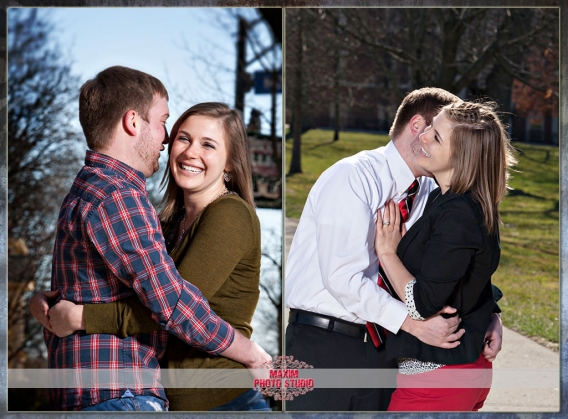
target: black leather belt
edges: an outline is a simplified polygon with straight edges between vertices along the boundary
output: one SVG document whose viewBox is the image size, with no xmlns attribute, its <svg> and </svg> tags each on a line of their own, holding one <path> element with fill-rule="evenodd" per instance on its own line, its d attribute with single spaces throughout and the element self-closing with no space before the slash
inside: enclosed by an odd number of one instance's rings
<svg viewBox="0 0 568 419">
<path fill-rule="evenodd" d="M 343 334 L 357 338 L 364 339 L 366 338 L 366 326 L 363 324 L 358 324 L 349 322 L 332 317 L 297 309 L 290 309 L 289 322 L 292 323 L 308 325 Z"/>
</svg>

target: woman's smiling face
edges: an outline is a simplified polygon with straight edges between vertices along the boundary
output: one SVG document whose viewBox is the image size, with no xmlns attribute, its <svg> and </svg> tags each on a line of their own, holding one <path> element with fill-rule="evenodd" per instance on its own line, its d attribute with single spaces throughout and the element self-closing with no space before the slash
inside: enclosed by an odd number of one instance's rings
<svg viewBox="0 0 568 419">
<path fill-rule="evenodd" d="M 199 192 L 217 194 L 224 187 L 223 172 L 231 170 L 227 166 L 227 139 L 221 122 L 215 118 L 199 115 L 192 115 L 182 123 L 173 141 L 170 156 L 170 167 L 176 183 L 187 193 Z"/>
<path fill-rule="evenodd" d="M 434 176 L 444 192 L 449 185 L 453 173 L 451 139 L 451 134 L 452 124 L 445 114 L 443 110 L 433 119 L 431 126 L 427 127 L 423 133 L 419 136 L 421 143 L 415 158 L 416 163 Z"/>
</svg>

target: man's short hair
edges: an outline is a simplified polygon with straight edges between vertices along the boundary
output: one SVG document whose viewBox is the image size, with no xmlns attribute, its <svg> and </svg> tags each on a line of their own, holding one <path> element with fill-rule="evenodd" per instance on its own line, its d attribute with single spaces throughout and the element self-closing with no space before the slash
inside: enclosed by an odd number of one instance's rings
<svg viewBox="0 0 568 419">
<path fill-rule="evenodd" d="M 132 110 L 140 113 L 143 119 L 147 121 L 147 114 L 152 105 L 155 95 L 169 99 L 167 90 L 160 80 L 146 73 L 130 68 L 119 66 L 113 66 L 102 71 L 94 78 L 86 82 L 80 89 L 79 108 L 79 119 L 86 138 L 88 147 L 93 150 L 101 150 L 106 148 L 116 126 L 126 112 Z"/>
<path fill-rule="evenodd" d="M 394 121 L 389 132 L 390 139 L 396 140 L 402 133 L 405 127 L 414 115 L 420 115 L 424 118 L 427 125 L 431 124 L 433 119 L 439 112 L 441 108 L 445 106 L 460 100 L 457 96 L 443 89 L 429 87 L 425 87 L 411 92 L 404 98 L 396 113 Z"/>
</svg>

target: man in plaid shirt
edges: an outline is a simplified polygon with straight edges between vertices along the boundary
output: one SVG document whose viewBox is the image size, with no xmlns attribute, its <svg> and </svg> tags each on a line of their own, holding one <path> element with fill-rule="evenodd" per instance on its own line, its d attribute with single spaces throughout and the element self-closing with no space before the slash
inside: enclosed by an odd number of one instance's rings
<svg viewBox="0 0 568 419">
<path fill-rule="evenodd" d="M 126 381 L 135 381 L 138 385 L 117 384 L 112 388 L 102 388 L 96 376 L 77 381 L 75 388 L 56 388 L 52 390 L 52 402 L 57 410 L 167 410 L 167 400 L 160 382 L 159 359 L 163 356 L 169 331 L 196 348 L 215 354 L 220 354 L 252 367 L 271 359 L 257 344 L 243 337 L 210 309 L 207 301 L 196 287 L 181 278 L 167 253 L 157 213 L 149 201 L 146 189 L 146 178 L 158 171 L 160 154 L 168 140 L 165 124 L 169 114 L 167 90 L 159 80 L 147 74 L 124 67 L 110 67 L 82 86 L 80 94 L 80 120 L 89 148 L 85 161 L 62 205 L 58 222 L 52 269 L 52 290 L 59 290 L 62 298 L 79 304 L 112 302 L 135 295 L 154 313 L 154 318 L 165 330 L 122 338 L 113 335 L 74 333 L 62 339 L 45 329 L 49 368 L 109 373 L 111 377 L 128 372 Z M 142 373 L 151 371 L 151 385 L 142 385 Z"/>
</svg>

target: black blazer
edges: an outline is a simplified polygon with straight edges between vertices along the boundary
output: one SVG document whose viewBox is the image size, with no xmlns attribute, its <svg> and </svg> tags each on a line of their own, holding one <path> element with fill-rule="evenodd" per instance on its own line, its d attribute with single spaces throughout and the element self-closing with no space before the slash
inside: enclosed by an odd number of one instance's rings
<svg viewBox="0 0 568 419">
<path fill-rule="evenodd" d="M 480 355 L 484 344 L 484 338 L 491 315 L 495 307 L 491 284 L 491 276 L 498 267 L 500 252 L 498 232 L 489 235 L 484 225 L 481 206 L 468 194 L 453 195 L 449 191 L 442 195 L 439 187 L 430 194 L 423 215 L 407 232 L 398 246 L 397 253 L 404 265 L 416 279 L 414 286 L 414 297 L 417 310 L 423 318 L 427 318 L 437 313 L 446 305 L 456 308 L 462 319 L 460 326 L 465 329 L 465 334 L 460 340 L 460 345 L 453 349 L 443 349 L 424 344 L 413 336 L 403 331 L 395 335 L 389 335 L 386 345 L 386 354 L 389 359 L 398 357 L 411 358 L 443 364 L 457 364 L 474 362 Z"/>
</svg>

